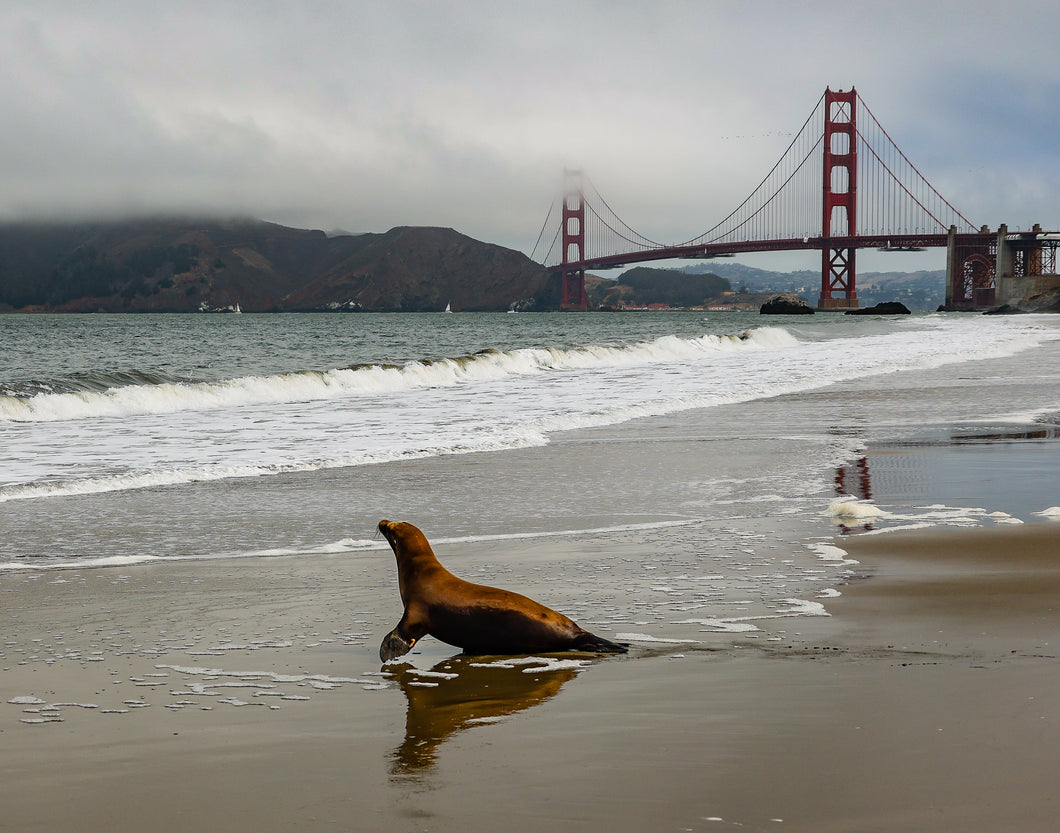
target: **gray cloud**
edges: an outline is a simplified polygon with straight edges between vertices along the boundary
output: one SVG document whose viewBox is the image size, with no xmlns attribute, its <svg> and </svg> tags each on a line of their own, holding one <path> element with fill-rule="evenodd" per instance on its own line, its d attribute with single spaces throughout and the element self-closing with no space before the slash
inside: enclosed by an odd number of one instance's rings
<svg viewBox="0 0 1060 833">
<path fill-rule="evenodd" d="M 664 2 L 224 3 L 143 4 L 102 0 L 91 5 L 66 2 L 0 5 L 0 123 L 5 145 L 0 164 L 0 218 L 179 211 L 249 214 L 294 225 L 379 232 L 397 224 L 449 225 L 476 237 L 525 250 L 533 243 L 566 165 L 584 168 L 622 217 L 652 239 L 678 242 L 711 227 L 745 197 L 780 155 L 825 88 L 857 88 L 902 149 L 959 209 L 979 223 L 1058 224 L 1056 146 L 1060 68 L 1049 59 L 1060 14 L 1054 3 L 1024 2 L 1018 15 L 1000 15 L 987 3 Z"/>
</svg>

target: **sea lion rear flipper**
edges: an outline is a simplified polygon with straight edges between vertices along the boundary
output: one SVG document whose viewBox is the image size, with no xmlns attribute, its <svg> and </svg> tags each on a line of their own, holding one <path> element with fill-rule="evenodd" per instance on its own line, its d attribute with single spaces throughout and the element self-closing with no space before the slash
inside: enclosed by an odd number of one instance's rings
<svg viewBox="0 0 1060 833">
<path fill-rule="evenodd" d="M 578 637 L 572 647 L 573 650 L 594 653 L 628 653 L 628 643 L 616 643 L 586 631 Z"/>
</svg>

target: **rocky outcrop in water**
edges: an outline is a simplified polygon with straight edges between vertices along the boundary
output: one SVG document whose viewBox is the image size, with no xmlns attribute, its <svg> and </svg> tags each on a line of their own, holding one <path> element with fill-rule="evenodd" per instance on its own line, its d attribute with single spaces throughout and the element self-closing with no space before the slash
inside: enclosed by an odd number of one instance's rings
<svg viewBox="0 0 1060 833">
<path fill-rule="evenodd" d="M 912 312 L 903 304 L 899 302 L 883 302 L 870 307 L 854 309 L 845 311 L 844 315 L 907 315 Z"/>
<path fill-rule="evenodd" d="M 1055 313 L 1060 312 L 1060 290 L 1038 294 L 1014 303 L 1003 304 L 983 313 L 989 315 L 1030 313 Z"/>
<path fill-rule="evenodd" d="M 759 314 L 775 314 L 792 315 L 815 314 L 814 308 L 802 297 L 793 293 L 782 293 L 772 297 L 760 307 Z"/>
</svg>

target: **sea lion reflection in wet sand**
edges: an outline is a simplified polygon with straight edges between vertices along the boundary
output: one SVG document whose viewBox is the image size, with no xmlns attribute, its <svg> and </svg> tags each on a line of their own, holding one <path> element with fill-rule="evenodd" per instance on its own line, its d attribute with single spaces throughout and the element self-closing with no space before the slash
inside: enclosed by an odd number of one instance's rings
<svg viewBox="0 0 1060 833">
<path fill-rule="evenodd" d="M 426 538 L 418 528 L 408 523 L 383 520 L 377 526 L 394 551 L 397 560 L 399 587 L 404 613 L 396 628 L 385 637 L 380 647 L 380 657 L 384 662 L 405 654 L 427 633 L 470 654 L 514 654 L 574 651 L 597 653 L 625 653 L 628 647 L 591 634 L 567 617 L 517 593 L 467 582 L 453 575 L 440 564 Z"/>
</svg>

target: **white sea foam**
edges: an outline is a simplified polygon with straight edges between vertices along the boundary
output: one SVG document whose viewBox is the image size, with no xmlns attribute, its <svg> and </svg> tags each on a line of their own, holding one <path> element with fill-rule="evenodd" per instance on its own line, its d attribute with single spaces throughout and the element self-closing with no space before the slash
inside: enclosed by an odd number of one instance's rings
<svg viewBox="0 0 1060 833">
<path fill-rule="evenodd" d="M 24 561 L 0 563 L 0 570 L 40 570 L 88 569 L 117 566 L 129 566 L 160 561 L 183 561 L 227 559 L 270 558 L 382 550 L 390 548 L 384 539 L 345 539 L 305 548 L 281 548 L 227 553 L 223 555 L 207 553 L 200 555 L 171 555 L 164 558 L 149 555 L 129 556 L 106 556 L 98 558 L 85 557 L 72 560 L 40 562 Z M 702 519 L 693 518 L 684 520 L 612 525 L 607 527 L 581 528 L 492 535 L 479 535 L 433 538 L 432 543 L 438 545 L 552 538 L 568 538 L 578 536 L 596 536 L 635 531 L 648 531 L 702 524 Z M 254 649 L 261 647 L 277 647 L 266 643 L 255 643 L 248 646 L 215 646 L 189 653 L 202 656 L 217 656 L 228 650 Z"/>
<path fill-rule="evenodd" d="M 817 553 L 819 558 L 823 561 L 844 564 L 856 564 L 857 562 L 847 558 L 848 553 L 841 548 L 833 545 L 821 543 L 814 543 L 807 546 L 809 549 Z"/>
<path fill-rule="evenodd" d="M 459 675 L 455 673 L 438 672 L 429 670 L 423 670 L 415 668 L 409 669 L 409 673 L 422 677 L 445 679 L 456 679 Z"/>
<path fill-rule="evenodd" d="M 696 644 L 697 640 L 660 637 L 637 632 L 629 633 L 617 633 L 615 639 L 624 642 L 644 643 L 648 644 L 652 643 L 669 644 Z"/>
<path fill-rule="evenodd" d="M 778 601 L 786 607 L 779 607 L 772 613 L 739 617 L 717 617 L 693 618 L 676 621 L 672 624 L 695 624 L 710 628 L 715 632 L 736 633 L 759 630 L 755 622 L 793 617 L 818 616 L 830 616 L 822 603 L 816 601 L 793 598 L 786 598 Z"/>
<path fill-rule="evenodd" d="M 493 443 L 486 441 L 473 446 L 443 448 L 437 447 L 410 451 L 368 452 L 325 459 L 267 465 L 252 465 L 234 466 L 219 464 L 157 470 L 73 480 L 19 484 L 0 487 L 0 503 L 16 500 L 96 494 L 134 489 L 153 488 L 222 480 L 259 477 L 278 474 L 304 472 L 364 465 L 372 465 L 435 456 L 507 449 L 513 447 L 512 443 L 503 441 Z M 522 447 L 545 443 L 542 437 L 539 443 L 523 442 Z"/>
<path fill-rule="evenodd" d="M 371 685 L 372 681 L 361 678 L 343 677 L 320 674 L 304 674 L 292 675 L 269 671 L 228 671 L 218 668 L 169 664 L 158 664 L 156 668 L 172 671 L 183 675 L 206 678 L 201 682 L 191 682 L 188 686 L 189 690 L 178 694 L 202 696 L 216 696 L 218 688 L 237 688 L 274 689 L 277 684 L 306 684 L 317 690 L 325 691 L 347 684 Z M 282 695 L 279 699 L 290 700 L 308 700 L 308 697 L 297 695 Z"/>
<path fill-rule="evenodd" d="M 525 665 L 522 669 L 523 673 L 532 674 L 543 672 L 551 672 L 568 670 L 579 671 L 589 667 L 590 663 L 588 660 L 530 657 L 515 663 Z"/>
<path fill-rule="evenodd" d="M 761 629 L 748 620 L 720 618 L 705 618 L 696 620 L 687 620 L 683 623 L 694 624 L 699 624 L 712 629 L 717 632 L 724 633 L 745 633 L 758 631 Z"/>
<path fill-rule="evenodd" d="M 903 512 L 885 511 L 867 518 L 856 516 L 836 516 L 836 522 L 855 525 L 870 521 L 877 522 L 877 528 L 859 533 L 861 535 L 874 535 L 905 530 L 909 531 L 927 529 L 942 526 L 967 527 L 981 525 L 985 518 L 999 524 L 1020 524 L 1021 520 L 1003 512 L 988 513 L 986 509 L 975 507 L 954 507 L 940 504 L 912 508 Z M 865 506 L 863 502 L 854 502 Z"/>
<path fill-rule="evenodd" d="M 822 603 L 809 600 L 803 600 L 795 598 L 789 598 L 781 601 L 789 607 L 777 610 L 777 616 L 830 616 Z"/>
<path fill-rule="evenodd" d="M 861 522 L 885 516 L 886 512 L 870 502 L 849 497 L 843 497 L 832 501 L 826 513 L 838 521 L 855 520 Z"/>
<path fill-rule="evenodd" d="M 91 568 L 121 566 L 129 566 L 156 562 L 162 560 L 159 556 L 143 555 L 136 556 L 107 556 L 74 560 L 54 561 L 41 564 L 25 561 L 0 563 L 0 571 L 29 569 L 34 570 L 46 569 L 51 570 L 93 567 Z"/>
<path fill-rule="evenodd" d="M 535 673 L 568 670 L 580 671 L 590 666 L 590 661 L 578 659 L 563 659 L 548 657 L 529 656 L 525 657 L 509 657 L 504 659 L 487 662 L 476 662 L 470 663 L 471 667 L 479 668 L 512 669 L 522 667 L 523 672 L 531 674 Z"/>
</svg>

